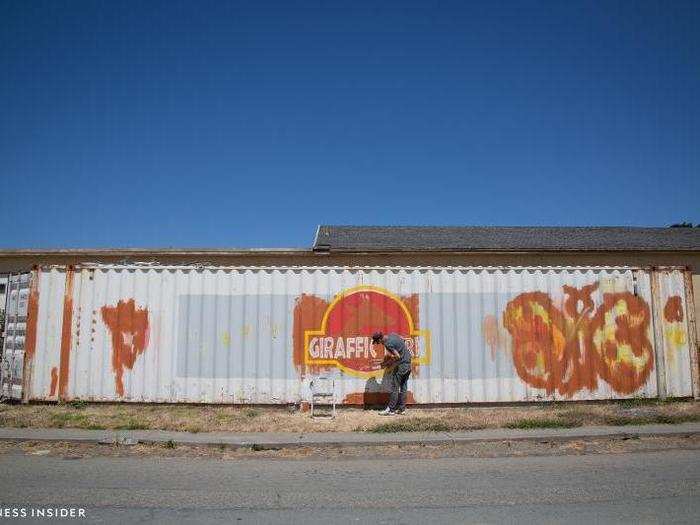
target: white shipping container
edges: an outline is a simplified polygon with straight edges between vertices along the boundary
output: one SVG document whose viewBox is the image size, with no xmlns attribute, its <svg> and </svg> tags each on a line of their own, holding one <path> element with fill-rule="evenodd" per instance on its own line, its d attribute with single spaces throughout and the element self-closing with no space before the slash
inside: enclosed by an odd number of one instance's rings
<svg viewBox="0 0 700 525">
<path fill-rule="evenodd" d="M 318 375 L 334 377 L 337 402 L 348 404 L 384 402 L 389 384 L 381 347 L 371 346 L 369 336 L 376 330 L 400 333 L 413 353 L 414 365 L 409 384 L 409 401 L 422 404 L 597 399 L 692 395 L 697 378 L 692 337 L 688 337 L 688 314 L 683 270 L 654 271 L 635 268 L 482 268 L 460 267 L 403 268 L 291 267 L 250 268 L 91 265 L 73 268 L 49 267 L 35 271 L 34 311 L 29 313 L 23 397 L 28 400 L 84 399 L 109 401 L 227 403 L 297 403 L 309 399 L 309 381 Z"/>
</svg>

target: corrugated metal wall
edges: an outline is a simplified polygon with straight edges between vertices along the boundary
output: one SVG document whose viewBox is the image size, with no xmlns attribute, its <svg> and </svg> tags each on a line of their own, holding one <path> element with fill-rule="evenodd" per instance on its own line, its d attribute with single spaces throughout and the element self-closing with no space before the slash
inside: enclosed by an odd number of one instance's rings
<svg viewBox="0 0 700 525">
<path fill-rule="evenodd" d="M 135 266 L 98 266 L 77 268 L 45 268 L 37 273 L 36 337 L 26 365 L 25 398 L 227 403 L 290 403 L 309 399 L 308 382 L 315 375 L 335 375 L 338 401 L 347 403 L 382 402 L 388 387 L 382 349 L 369 344 L 369 336 L 374 330 L 394 331 L 403 336 L 414 353 L 414 369 L 409 384 L 409 401 L 420 403 L 494 402 L 551 399 L 601 399 L 636 396 L 651 397 L 660 395 L 659 384 L 672 396 L 692 396 L 691 351 L 686 312 L 687 305 L 682 271 L 656 272 L 626 268 L 216 268 Z"/>
<path fill-rule="evenodd" d="M 691 360 L 691 344 L 693 337 L 688 324 L 688 307 L 692 308 L 686 298 L 686 281 L 684 272 L 677 270 L 659 270 L 653 274 L 656 281 L 657 297 L 654 303 L 658 305 L 656 313 L 657 330 L 662 331 L 656 338 L 662 341 L 660 356 L 661 366 L 657 367 L 657 371 L 663 370 L 660 383 L 666 394 L 671 397 L 678 397 L 691 395 L 689 388 L 693 380 L 691 370 L 698 365 Z"/>
</svg>

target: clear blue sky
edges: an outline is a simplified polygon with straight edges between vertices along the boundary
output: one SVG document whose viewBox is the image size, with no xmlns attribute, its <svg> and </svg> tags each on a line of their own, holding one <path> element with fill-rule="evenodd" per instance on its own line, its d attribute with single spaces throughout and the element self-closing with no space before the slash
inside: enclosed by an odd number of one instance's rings
<svg viewBox="0 0 700 525">
<path fill-rule="evenodd" d="M 682 220 L 700 222 L 700 1 L 406 2 L 184 2 L 0 1 L 0 150 L 2 247 L 211 247 L 309 246 L 318 224 L 545 225 L 665 225 Z"/>
</svg>

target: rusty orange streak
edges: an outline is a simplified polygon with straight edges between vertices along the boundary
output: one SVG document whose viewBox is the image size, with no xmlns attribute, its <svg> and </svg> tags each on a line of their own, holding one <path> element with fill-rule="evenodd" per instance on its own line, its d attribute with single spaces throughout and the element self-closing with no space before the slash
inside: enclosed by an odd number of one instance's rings
<svg viewBox="0 0 700 525">
<path fill-rule="evenodd" d="M 303 375 L 306 373 L 317 373 L 321 369 L 317 366 L 312 366 L 307 370 L 305 363 L 304 335 L 306 330 L 318 329 L 320 327 L 324 313 L 329 304 L 326 300 L 313 295 L 303 294 L 296 299 L 293 315 L 294 322 L 293 323 L 293 363 L 299 374 Z"/>
<path fill-rule="evenodd" d="M 136 307 L 134 299 L 130 299 L 126 301 L 120 300 L 116 306 L 102 306 L 101 311 L 102 318 L 111 333 L 112 339 L 112 365 L 115 376 L 115 390 L 119 396 L 124 396 L 123 372 L 125 368 L 132 370 L 138 356 L 142 354 L 148 345 L 149 333 L 149 317 L 148 308 L 141 309 Z"/>
<path fill-rule="evenodd" d="M 379 391 L 377 392 L 358 392 L 348 393 L 343 399 L 342 404 L 347 405 L 354 405 L 373 406 L 380 405 L 385 406 L 388 404 L 390 397 L 390 392 Z M 406 404 L 416 404 L 415 398 L 412 391 L 407 391 Z"/>
<path fill-rule="evenodd" d="M 69 266 L 66 272 L 66 277 L 64 298 L 62 328 L 60 352 L 60 363 L 58 389 L 59 398 L 64 399 L 67 393 L 70 359 L 72 327 L 73 307 L 73 297 L 74 271 L 72 266 Z"/>
<path fill-rule="evenodd" d="M 58 379 L 58 368 L 56 367 L 52 367 L 51 372 L 51 378 L 50 395 L 51 397 L 55 396 Z"/>
<path fill-rule="evenodd" d="M 37 333 L 39 294 L 38 284 L 40 275 L 40 269 L 37 270 L 31 281 L 28 303 L 25 349 L 25 363 L 32 360 L 35 353 Z"/>
<path fill-rule="evenodd" d="M 684 318 L 683 311 L 682 300 L 679 295 L 669 297 L 664 308 L 664 317 L 667 322 L 682 322 Z"/>
</svg>

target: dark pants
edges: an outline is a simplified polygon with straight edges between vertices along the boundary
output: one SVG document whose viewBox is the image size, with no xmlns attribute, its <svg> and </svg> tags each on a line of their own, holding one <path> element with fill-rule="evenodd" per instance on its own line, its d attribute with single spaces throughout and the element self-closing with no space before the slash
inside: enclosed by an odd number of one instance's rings
<svg viewBox="0 0 700 525">
<path fill-rule="evenodd" d="M 388 408 L 391 410 L 404 410 L 406 405 L 407 391 L 407 383 L 411 372 L 410 367 L 406 367 L 396 366 L 391 375 L 392 387 Z"/>
</svg>

